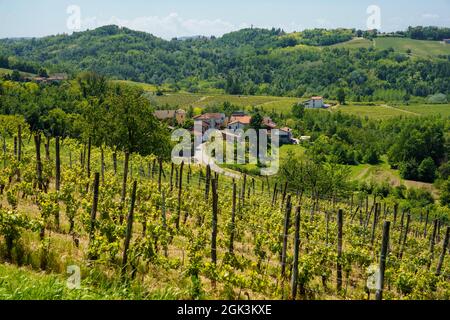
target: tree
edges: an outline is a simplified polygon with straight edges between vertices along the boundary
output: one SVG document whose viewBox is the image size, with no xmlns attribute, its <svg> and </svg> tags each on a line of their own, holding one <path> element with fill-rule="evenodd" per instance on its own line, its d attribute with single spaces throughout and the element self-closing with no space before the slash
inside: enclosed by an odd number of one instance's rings
<svg viewBox="0 0 450 320">
<path fill-rule="evenodd" d="M 418 167 L 417 162 L 413 159 L 414 160 L 406 161 L 402 162 L 399 167 L 401 177 L 404 179 L 411 180 L 416 180 L 418 176 Z"/>
<path fill-rule="evenodd" d="M 262 128 L 263 123 L 263 119 L 262 115 L 258 112 L 256 112 L 252 117 L 250 123 L 250 127 L 256 130 L 258 130 Z"/>
<path fill-rule="evenodd" d="M 433 159 L 430 156 L 422 161 L 418 168 L 418 178 L 422 181 L 431 183 L 434 182 L 436 175 L 436 166 Z"/>
<path fill-rule="evenodd" d="M 44 68 L 40 68 L 38 71 L 38 76 L 41 77 L 48 78 L 48 74 L 46 69 Z"/>
<path fill-rule="evenodd" d="M 440 200 L 442 205 L 445 206 L 450 207 L 450 179 L 448 179 L 442 184 L 441 189 L 441 193 Z"/>
<path fill-rule="evenodd" d="M 343 88 L 340 88 L 337 92 L 337 99 L 341 105 L 345 105 L 346 101 L 346 94 Z"/>
<path fill-rule="evenodd" d="M 169 140 L 168 135 L 160 123 L 154 116 L 149 100 L 143 96 L 143 91 L 139 88 L 123 85 L 115 85 L 110 92 L 103 105 L 103 109 L 106 115 L 108 126 L 108 130 L 111 137 L 111 143 L 125 154 L 121 200 L 123 205 L 125 200 L 128 174 L 128 170 L 130 154 L 134 153 L 138 153 L 144 156 L 151 154 L 157 155 L 158 157 L 167 158 L 170 153 L 171 144 Z"/>
<path fill-rule="evenodd" d="M 304 116 L 305 110 L 305 106 L 301 103 L 297 103 L 292 106 L 292 110 L 291 111 L 294 117 L 298 119 L 302 119 Z"/>
<path fill-rule="evenodd" d="M 18 72 L 20 71 L 14 70 L 11 75 L 11 80 L 14 81 L 21 81 L 22 77 L 20 73 Z"/>
</svg>

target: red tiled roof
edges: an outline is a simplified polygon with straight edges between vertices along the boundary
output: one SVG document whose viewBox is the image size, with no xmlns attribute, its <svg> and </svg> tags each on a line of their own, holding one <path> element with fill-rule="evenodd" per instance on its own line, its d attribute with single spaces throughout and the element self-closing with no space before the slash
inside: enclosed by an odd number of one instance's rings
<svg viewBox="0 0 450 320">
<path fill-rule="evenodd" d="M 224 114 L 220 113 L 207 113 L 202 115 L 194 117 L 194 119 L 203 120 L 216 119 L 220 119 L 224 118 Z"/>
<path fill-rule="evenodd" d="M 243 115 L 245 116 L 238 115 L 240 116 L 234 116 L 230 117 L 230 123 L 239 122 L 246 125 L 249 125 L 251 121 L 252 117 L 251 116 Z"/>
</svg>

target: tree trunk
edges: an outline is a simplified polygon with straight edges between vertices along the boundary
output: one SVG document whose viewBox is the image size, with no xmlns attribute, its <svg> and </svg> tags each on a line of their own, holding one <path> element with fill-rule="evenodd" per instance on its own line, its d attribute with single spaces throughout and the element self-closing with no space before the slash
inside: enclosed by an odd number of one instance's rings
<svg viewBox="0 0 450 320">
<path fill-rule="evenodd" d="M 51 138 L 50 136 L 46 136 L 45 150 L 46 160 L 49 161 L 50 161 L 50 142 Z"/>
<path fill-rule="evenodd" d="M 114 175 L 117 175 L 117 153 L 118 152 L 114 151 L 112 157 L 113 155 L 113 163 Z"/>
</svg>

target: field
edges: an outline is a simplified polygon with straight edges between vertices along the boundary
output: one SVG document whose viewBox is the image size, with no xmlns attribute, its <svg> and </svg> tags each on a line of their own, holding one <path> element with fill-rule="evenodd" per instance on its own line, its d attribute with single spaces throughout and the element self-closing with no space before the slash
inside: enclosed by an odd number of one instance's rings
<svg viewBox="0 0 450 320">
<path fill-rule="evenodd" d="M 410 112 L 416 113 L 420 115 L 440 115 L 444 117 L 450 117 L 450 104 L 440 104 L 436 105 L 426 104 L 416 104 L 418 105 L 403 106 L 399 106 L 398 109 L 401 109 Z"/>
<path fill-rule="evenodd" d="M 266 96 L 254 96 L 236 95 L 216 94 L 212 95 L 204 94 L 176 93 L 167 93 L 162 96 L 150 95 L 149 99 L 159 107 L 180 108 L 187 108 L 191 106 L 194 108 L 202 108 L 210 106 L 221 105 L 225 102 L 229 102 L 240 107 L 244 110 L 249 110 L 253 107 L 259 107 L 268 112 L 273 111 L 286 113 L 290 112 L 292 105 L 301 100 L 297 98 Z"/>
<path fill-rule="evenodd" d="M 405 106 L 399 106 L 379 105 L 371 106 L 354 104 L 350 103 L 349 105 L 334 107 L 331 111 L 340 111 L 344 113 L 356 115 L 363 117 L 380 120 L 402 116 L 403 117 L 418 116 L 441 115 L 442 117 L 446 117 L 450 116 L 450 104 L 434 105 L 421 104 Z"/>
<path fill-rule="evenodd" d="M 14 71 L 10 69 L 0 68 L 0 75 L 9 74 L 10 74 Z M 34 74 L 23 72 L 19 72 L 22 76 L 27 77 L 35 76 Z"/>
<path fill-rule="evenodd" d="M 377 49 L 385 49 L 392 48 L 396 51 L 406 53 L 409 48 L 412 52 L 412 56 L 425 57 L 443 55 L 450 55 L 450 45 L 435 41 L 415 40 L 407 38 L 391 37 L 378 37 L 373 42 L 366 39 L 356 38 L 346 42 L 334 45 L 336 47 L 348 48 L 350 49 L 375 47 Z"/>
<path fill-rule="evenodd" d="M 289 114 L 294 104 L 306 100 L 305 98 L 282 97 L 266 96 L 253 96 L 218 94 L 213 95 L 184 93 L 167 93 L 162 96 L 157 96 L 150 92 L 149 98 L 157 108 L 167 108 L 171 109 L 182 108 L 187 109 L 190 105 L 194 108 L 204 108 L 210 106 L 221 105 L 225 102 L 229 102 L 240 107 L 244 110 L 249 111 L 254 107 L 258 107 L 268 113 L 273 112 Z M 427 104 L 398 105 L 392 106 L 380 103 L 373 105 L 365 105 L 350 102 L 349 105 L 332 107 L 331 112 L 340 111 L 348 114 L 352 114 L 373 119 L 384 119 L 402 116 L 416 116 L 439 115 L 445 117 L 450 116 L 450 104 L 435 105 Z"/>
<path fill-rule="evenodd" d="M 332 45 L 332 47 L 343 48 L 353 49 L 364 48 L 368 48 L 373 46 L 373 42 L 364 38 L 355 38 L 349 41 Z"/>
<path fill-rule="evenodd" d="M 413 40 L 413 39 L 390 37 L 381 37 L 374 40 L 376 49 L 384 49 L 393 48 L 397 51 L 406 53 L 408 49 L 412 50 L 412 55 L 415 56 L 424 57 L 442 55 L 450 55 L 450 45 L 435 41 Z"/>
</svg>

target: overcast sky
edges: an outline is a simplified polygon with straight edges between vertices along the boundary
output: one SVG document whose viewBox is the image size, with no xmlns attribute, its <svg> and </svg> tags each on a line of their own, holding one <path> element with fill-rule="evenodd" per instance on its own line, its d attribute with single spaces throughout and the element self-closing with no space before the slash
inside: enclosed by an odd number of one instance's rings
<svg viewBox="0 0 450 320">
<path fill-rule="evenodd" d="M 307 28 L 324 27 L 328 28 L 343 27 L 366 29 L 369 16 L 366 9 L 372 5 L 377 5 L 381 11 L 381 31 L 405 30 L 409 25 L 433 25 L 450 27 L 450 0 L 377 0 L 312 0 L 308 1 L 300 0 L 162 0 L 32 0 L 0 0 L 0 38 L 11 37 L 38 37 L 61 33 L 70 33 L 74 30 L 86 30 L 109 24 L 115 24 L 128 27 L 135 30 L 145 31 L 166 39 L 179 36 L 210 35 L 220 36 L 225 33 L 253 25 L 257 27 L 275 27 L 290 31 L 297 31 Z M 78 12 L 79 7 L 80 19 L 77 19 Z"/>
</svg>

